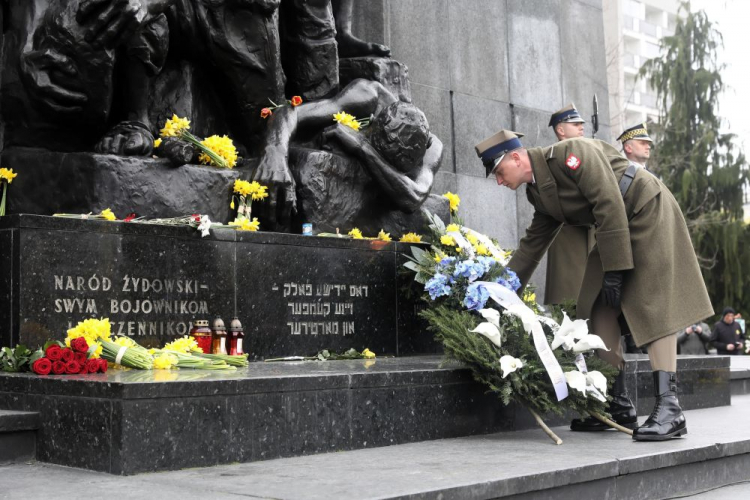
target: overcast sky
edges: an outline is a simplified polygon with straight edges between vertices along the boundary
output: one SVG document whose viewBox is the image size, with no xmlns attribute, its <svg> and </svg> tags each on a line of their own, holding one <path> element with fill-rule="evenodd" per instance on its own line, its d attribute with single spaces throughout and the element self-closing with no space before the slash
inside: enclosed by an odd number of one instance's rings
<svg viewBox="0 0 750 500">
<path fill-rule="evenodd" d="M 719 114 L 725 119 L 724 127 L 737 135 L 743 146 L 746 154 L 750 154 L 750 25 L 750 0 L 692 0 L 692 10 L 704 10 L 710 20 L 723 35 L 724 47 L 719 54 L 719 60 L 727 66 L 722 74 L 726 90 L 720 100 Z"/>
</svg>

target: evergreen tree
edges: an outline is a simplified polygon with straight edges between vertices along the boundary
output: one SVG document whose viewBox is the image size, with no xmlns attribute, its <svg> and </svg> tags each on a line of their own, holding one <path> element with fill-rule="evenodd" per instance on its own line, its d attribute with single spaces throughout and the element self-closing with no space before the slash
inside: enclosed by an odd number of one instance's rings
<svg viewBox="0 0 750 500">
<path fill-rule="evenodd" d="M 721 76 L 722 65 L 717 63 L 717 50 L 722 47 L 722 37 L 703 11 L 691 12 L 689 2 L 682 2 L 674 34 L 660 39 L 661 56 L 645 62 L 638 75 L 645 76 L 658 95 L 661 122 L 654 126 L 656 141 L 653 155 L 654 171 L 673 192 L 685 215 L 714 308 L 720 311 L 726 304 L 750 313 L 750 293 L 743 293 L 744 273 L 750 272 L 750 231 L 743 221 L 743 190 L 749 178 L 744 155 L 734 144 L 734 134 L 720 132 L 721 119 L 718 115 L 718 99 L 724 88 Z"/>
</svg>

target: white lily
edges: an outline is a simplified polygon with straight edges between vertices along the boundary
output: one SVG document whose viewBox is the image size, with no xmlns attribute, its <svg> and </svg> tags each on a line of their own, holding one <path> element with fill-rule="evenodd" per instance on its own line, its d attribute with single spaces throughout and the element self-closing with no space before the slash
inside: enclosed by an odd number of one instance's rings
<svg viewBox="0 0 750 500">
<path fill-rule="evenodd" d="M 589 393 L 602 402 L 606 402 L 606 377 L 598 371 L 589 372 L 585 375 L 579 371 L 569 371 L 564 374 L 567 382 L 570 387 L 581 392 L 584 396 Z"/>
<path fill-rule="evenodd" d="M 493 324 L 489 322 L 484 322 L 479 324 L 476 328 L 469 332 L 478 333 L 488 338 L 492 343 L 498 347 L 501 347 L 502 342 L 501 335 L 498 328 Z"/>
<path fill-rule="evenodd" d="M 511 304 L 506 307 L 504 314 L 508 315 L 512 315 L 520 318 L 523 324 L 524 330 L 529 334 L 532 330 L 533 326 L 537 321 L 535 313 L 527 306 L 521 302 L 517 304 Z"/>
<path fill-rule="evenodd" d="M 609 351 L 609 350 L 605 345 L 603 341 L 599 336 L 592 334 L 587 334 L 578 341 L 573 347 L 573 353 L 580 353 L 596 349 L 603 349 Z"/>
<path fill-rule="evenodd" d="M 601 372 L 597 371 L 591 371 L 586 374 L 587 385 L 591 385 L 604 395 L 606 396 L 607 392 L 607 381 L 605 376 Z"/>
<path fill-rule="evenodd" d="M 504 355 L 499 360 L 502 372 L 502 378 L 506 378 L 507 375 L 523 367 L 524 366 L 523 361 L 519 359 L 509 355 Z"/>
<path fill-rule="evenodd" d="M 491 308 L 485 308 L 478 311 L 484 318 L 486 320 L 491 323 L 495 326 L 499 328 L 499 324 L 500 314 L 498 310 Z"/>
<path fill-rule="evenodd" d="M 210 232 L 210 228 L 212 223 L 207 215 L 205 215 L 200 217 L 200 223 L 197 229 L 201 232 L 201 237 L 209 236 Z"/>
<path fill-rule="evenodd" d="M 574 347 L 575 341 L 584 338 L 588 333 L 588 328 L 586 324 L 586 320 L 580 320 L 571 321 L 567 314 L 563 311 L 564 317 L 562 323 L 554 334 L 554 338 L 550 348 L 554 350 L 561 346 L 567 351 Z"/>
<path fill-rule="evenodd" d="M 573 371 L 565 372 L 566 381 L 571 388 L 580 391 L 584 396 L 586 393 L 586 387 L 587 383 L 585 375 L 579 371 Z"/>
</svg>

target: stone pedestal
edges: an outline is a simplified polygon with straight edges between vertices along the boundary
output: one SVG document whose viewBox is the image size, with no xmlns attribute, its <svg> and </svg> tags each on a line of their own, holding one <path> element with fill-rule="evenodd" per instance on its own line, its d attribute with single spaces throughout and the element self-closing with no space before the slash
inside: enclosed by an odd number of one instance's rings
<svg viewBox="0 0 750 500">
<path fill-rule="evenodd" d="M 146 346 L 160 345 L 188 333 L 190 321 L 220 316 L 227 322 L 236 315 L 244 325 L 246 350 L 253 359 L 295 355 L 313 355 L 324 348 L 336 351 L 371 349 L 380 356 L 435 352 L 437 348 L 416 317 L 417 294 L 407 294 L 411 276 L 400 271 L 408 245 L 391 242 L 312 237 L 273 233 L 238 232 L 228 229 L 213 230 L 205 239 L 193 228 L 22 215 L 14 215 L 0 220 L 0 345 L 14 345 L 19 342 L 36 348 L 50 338 L 64 339 L 67 329 L 88 317 L 108 317 L 113 324 L 113 334 L 129 336 Z"/>
<path fill-rule="evenodd" d="M 502 406 L 500 399 L 473 380 L 469 370 L 436 355 L 393 359 L 288 363 L 253 363 L 234 372 L 190 371 L 110 371 L 105 374 L 38 377 L 32 374 L 0 373 L 0 408 L 38 412 L 40 418 L 37 460 L 119 474 L 130 474 L 332 452 L 522 429 L 535 429 L 534 439 L 553 449 L 527 410 L 516 405 Z M 679 385 L 679 398 L 684 410 L 729 405 L 729 366 L 727 357 L 690 357 L 677 363 L 682 381 L 689 372 L 691 382 Z M 640 384 L 644 361 L 628 360 L 626 364 L 631 398 L 648 415 L 653 403 L 651 386 L 644 390 Z M 551 425 L 567 425 L 573 415 L 562 418 L 547 415 L 544 420 Z M 630 445 L 623 436 L 616 437 L 625 445 Z"/>
<path fill-rule="evenodd" d="M 148 217 L 172 217 L 195 213 L 208 214 L 213 221 L 227 222 L 231 217 L 229 204 L 234 182 L 237 178 L 250 179 L 250 168 L 225 169 L 208 166 L 190 165 L 174 168 L 167 160 L 86 153 L 62 153 L 30 148 L 13 148 L 2 152 L 2 166 L 19 174 L 8 188 L 8 213 L 22 213 L 48 215 L 55 213 L 97 213 L 108 207 L 122 219 L 130 213 Z"/>
</svg>

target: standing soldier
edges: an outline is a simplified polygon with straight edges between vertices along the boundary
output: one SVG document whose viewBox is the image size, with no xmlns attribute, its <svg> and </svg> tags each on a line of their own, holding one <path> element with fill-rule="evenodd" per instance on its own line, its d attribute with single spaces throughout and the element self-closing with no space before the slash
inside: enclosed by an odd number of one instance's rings
<svg viewBox="0 0 750 500">
<path fill-rule="evenodd" d="M 623 148 L 623 152 L 627 159 L 641 167 L 647 168 L 646 164 L 650 156 L 650 152 L 652 145 L 652 139 L 649 137 L 645 123 L 640 123 L 627 129 L 616 139 L 622 143 Z M 640 353 L 645 352 L 636 346 L 626 324 L 621 321 L 621 326 L 627 353 Z"/>
<path fill-rule="evenodd" d="M 648 134 L 646 123 L 641 123 L 627 129 L 619 136 L 617 140 L 622 142 L 623 150 L 626 157 L 632 162 L 636 163 L 641 167 L 646 168 L 646 164 L 650 156 L 650 152 L 652 145 L 652 140 Z"/>
<path fill-rule="evenodd" d="M 563 222 L 573 225 L 592 224 L 596 226 L 596 244 L 589 255 L 577 309 L 578 317 L 591 320 L 591 331 L 601 337 L 609 350 L 597 350 L 598 356 L 622 371 L 624 366 L 618 317 L 622 314 L 631 328 L 637 345 L 647 345 L 652 368 L 656 401 L 654 409 L 643 425 L 635 429 L 633 439 L 641 441 L 659 441 L 687 434 L 686 422 L 676 395 L 676 331 L 713 314 L 712 309 L 682 213 L 672 194 L 654 175 L 623 158 L 615 148 L 602 141 L 584 138 L 569 139 L 548 147 L 525 149 L 514 132 L 503 130 L 475 146 L 488 174 L 495 174 L 497 183 L 515 190 L 526 182 L 528 199 L 535 209 L 532 221 L 508 265 L 514 270 L 525 285 Z M 621 384 L 613 388 L 609 411 L 618 423 L 637 425 L 634 409 Z M 572 423 L 581 430 L 593 430 L 585 419 Z"/>
<path fill-rule="evenodd" d="M 548 251 L 548 256 L 544 299 L 545 304 L 560 304 L 566 301 L 577 299 L 582 282 L 589 250 L 589 228 L 585 226 L 574 226 L 563 224 L 556 236 Z M 549 124 L 559 141 L 571 138 L 584 136 L 584 125 L 585 121 L 572 103 L 566 107 L 552 114 Z"/>
</svg>

